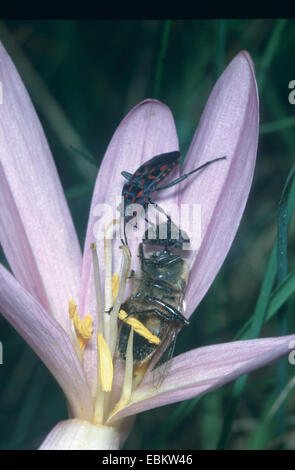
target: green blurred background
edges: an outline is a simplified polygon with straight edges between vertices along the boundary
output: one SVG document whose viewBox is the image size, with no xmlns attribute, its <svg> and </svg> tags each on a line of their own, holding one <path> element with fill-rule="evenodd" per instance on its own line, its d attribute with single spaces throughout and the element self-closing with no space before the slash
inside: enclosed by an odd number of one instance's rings
<svg viewBox="0 0 295 470">
<path fill-rule="evenodd" d="M 118 124 L 131 107 L 147 97 L 157 97 L 171 107 L 179 135 L 181 152 L 185 153 L 199 120 L 202 109 L 217 78 L 232 58 L 242 49 L 248 50 L 255 64 L 259 87 L 261 126 L 257 165 L 249 201 L 235 241 L 217 278 L 193 317 L 189 328 L 184 328 L 179 337 L 176 351 L 181 352 L 200 346 L 231 340 L 253 312 L 277 229 L 278 204 L 284 183 L 294 162 L 295 136 L 295 107 L 288 102 L 289 82 L 295 79 L 294 54 L 295 20 L 210 20 L 56 21 L 5 21 L 0 23 L 0 38 L 16 65 L 30 94 L 46 133 L 71 210 L 81 243 L 84 239 L 89 208 L 96 173 L 109 141 Z M 33 449 L 38 447 L 46 435 L 57 422 L 68 417 L 63 394 L 50 374 L 38 358 L 5 320 L 0 315 L 0 337 L 4 350 L 4 364 L 0 366 L 0 449 Z M 125 445 L 125 449 L 214 449 L 217 445 L 231 399 L 233 385 L 229 384 L 199 399 L 197 403 L 193 401 L 168 406 L 140 414 Z M 291 383 L 282 423 L 275 418 L 267 420 L 266 415 L 277 396 L 277 363 L 250 374 L 239 401 L 226 446 L 231 449 L 264 448 L 295 448 L 295 395 Z M 289 298 L 286 314 L 288 318 L 288 333 L 294 332 L 294 295 Z M 262 328 L 261 336 L 277 336 L 279 323 L 275 318 Z M 291 226 L 288 251 L 290 267 L 294 266 L 294 230 Z M 71 150 L 71 145 L 94 157 L 95 163 L 91 163 Z M 293 378 L 294 366 L 288 365 L 286 383 Z"/>
</svg>

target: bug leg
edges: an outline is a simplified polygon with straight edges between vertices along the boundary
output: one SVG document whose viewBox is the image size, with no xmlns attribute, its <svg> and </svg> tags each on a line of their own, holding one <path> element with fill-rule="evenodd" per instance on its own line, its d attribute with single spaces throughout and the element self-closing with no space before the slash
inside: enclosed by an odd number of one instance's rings
<svg viewBox="0 0 295 470">
<path fill-rule="evenodd" d="M 155 229 L 156 225 L 145 217 L 145 219 L 144 219 L 147 223 L 151 225 L 152 225 Z"/>
<path fill-rule="evenodd" d="M 161 311 L 162 317 L 170 321 L 174 321 L 176 323 L 185 324 L 189 324 L 189 321 L 176 309 L 172 306 L 166 303 L 155 297 L 147 296 L 146 299 L 147 301 L 155 304 L 160 306 L 165 309 L 165 310 L 169 316 L 167 316 Z"/>
<path fill-rule="evenodd" d="M 165 281 L 151 279 L 149 280 L 146 279 L 146 280 L 141 281 L 149 287 L 155 288 L 165 292 L 169 294 L 174 293 L 174 294 L 181 293 L 181 290 L 176 288 L 172 288 L 170 284 L 171 283 L 169 283 Z"/>
<path fill-rule="evenodd" d="M 124 171 L 122 171 L 121 174 L 123 177 L 129 181 L 132 179 L 133 175 L 134 174 Z"/>
<path fill-rule="evenodd" d="M 156 313 L 160 315 L 160 310 L 156 309 L 146 309 L 148 310 L 139 311 L 141 312 L 136 312 L 136 316 L 146 315 L 148 314 L 152 314 Z"/>
<path fill-rule="evenodd" d="M 127 238 L 126 233 L 126 225 L 124 220 L 124 241 L 121 237 L 122 244 L 128 246 Z"/>
<path fill-rule="evenodd" d="M 126 215 L 125 210 L 124 208 L 124 214 L 123 218 L 124 222 L 124 238 L 125 242 L 123 242 L 123 244 L 128 245 L 126 231 L 126 226 L 127 222 L 128 222 L 134 218 L 134 216 L 132 216 Z M 144 213 L 146 213 L 147 206 L 148 204 L 144 202 L 144 203 L 141 204 L 144 210 Z M 144 220 L 149 223 L 152 224 L 146 217 Z M 135 223 L 134 228 L 137 229 L 138 227 L 137 223 Z"/>
<path fill-rule="evenodd" d="M 150 314 L 156 314 L 163 319 L 169 322 L 173 321 L 174 320 L 170 317 L 172 316 L 167 315 L 162 311 L 160 309 L 154 308 L 155 309 L 151 309 L 144 311 L 135 313 L 139 316 L 141 315 Z"/>
<path fill-rule="evenodd" d="M 167 242 L 164 244 L 165 250 L 168 250 L 169 245 L 169 241 L 171 241 L 171 223 L 172 221 L 170 216 L 156 203 L 150 199 L 150 196 L 148 199 L 149 203 L 153 205 L 158 211 L 166 216 L 167 220 Z M 155 225 L 153 224 L 154 225 L 154 229 L 156 233 L 156 240 L 161 238 L 160 237 L 158 227 L 155 230 Z"/>
<path fill-rule="evenodd" d="M 140 243 L 139 246 L 138 250 L 138 255 L 140 259 L 142 273 L 143 272 L 147 273 L 146 272 L 145 266 L 146 262 L 146 259 L 144 255 L 143 248 L 143 243 Z"/>
<path fill-rule="evenodd" d="M 152 201 L 150 197 L 148 197 L 148 202 L 154 206 L 158 211 L 166 216 L 168 221 L 171 221 L 171 217 L 159 206 L 156 202 Z M 151 223 L 150 221 L 149 223 Z"/>
<path fill-rule="evenodd" d="M 186 174 L 181 176 L 175 180 L 174 180 L 165 186 L 163 187 L 158 187 L 154 190 L 156 191 L 163 190 L 171 187 L 179 183 L 185 179 L 192 174 L 200 170 L 213 163 L 217 161 L 226 159 L 226 156 L 222 156 L 224 157 L 221 157 L 208 161 L 199 167 Z"/>
<path fill-rule="evenodd" d="M 168 240 L 170 239 L 171 231 L 171 218 L 156 202 L 152 201 L 150 197 L 148 199 L 149 203 L 153 205 L 157 211 L 158 210 L 161 213 L 165 215 L 167 219 L 167 239 Z M 166 243 L 165 247 L 167 250 L 169 245 L 168 241 L 167 241 L 167 245 Z M 154 228 L 155 230 L 155 224 L 153 224 Z M 157 233 L 157 237 L 158 239 L 158 235 Z M 149 222 L 150 224 L 152 223 L 150 222 Z"/>
<path fill-rule="evenodd" d="M 182 259 L 177 255 L 173 255 L 175 256 L 170 256 L 169 259 L 164 259 L 160 261 L 159 260 L 158 266 L 160 267 L 164 267 L 169 266 L 175 263 L 177 263 Z"/>
</svg>

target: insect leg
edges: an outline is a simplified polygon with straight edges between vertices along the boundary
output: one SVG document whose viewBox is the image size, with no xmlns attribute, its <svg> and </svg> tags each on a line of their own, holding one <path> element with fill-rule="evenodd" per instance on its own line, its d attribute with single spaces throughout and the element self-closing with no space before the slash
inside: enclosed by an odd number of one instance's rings
<svg viewBox="0 0 295 470">
<path fill-rule="evenodd" d="M 150 314 L 154 314 L 156 313 L 160 315 L 161 312 L 157 309 L 146 309 L 148 310 L 144 310 L 139 312 L 138 311 L 135 313 L 133 313 L 137 315 L 135 316 L 138 316 Z M 129 316 L 132 314 L 127 315 Z M 164 318 L 167 319 L 169 318 Z M 162 316 L 163 318 L 163 315 Z"/>
<path fill-rule="evenodd" d="M 139 256 L 141 265 L 141 269 L 144 273 L 145 271 L 145 259 L 146 259 L 144 255 L 143 248 L 143 243 L 140 243 L 139 246 L 138 250 L 139 250 L 138 256 Z"/>
<path fill-rule="evenodd" d="M 123 177 L 129 181 L 132 179 L 133 175 L 134 174 L 124 171 L 122 171 L 121 174 Z"/>
<path fill-rule="evenodd" d="M 177 255 L 173 255 L 175 256 L 170 256 L 170 258 L 161 260 L 158 261 L 158 265 L 159 267 L 163 267 L 168 266 L 177 262 L 182 259 Z"/>
<path fill-rule="evenodd" d="M 148 197 L 148 202 L 154 206 L 158 211 L 166 216 L 168 221 L 170 222 L 171 221 L 171 217 L 159 206 L 156 202 L 152 201 L 150 197 Z"/>
<path fill-rule="evenodd" d="M 164 281 L 151 279 L 149 280 L 146 279 L 141 281 L 149 287 L 156 288 L 163 291 L 170 293 L 176 293 L 174 294 L 181 293 L 181 291 L 180 289 L 176 289 L 171 287 L 170 283 Z"/>
<path fill-rule="evenodd" d="M 189 324 L 189 322 L 178 310 L 157 298 L 148 296 L 147 295 L 146 300 L 149 302 L 154 303 L 160 306 L 166 310 L 170 315 L 171 316 L 167 316 L 161 312 L 161 315 L 166 319 L 170 321 L 174 321 L 175 323 L 188 324 Z"/>
</svg>

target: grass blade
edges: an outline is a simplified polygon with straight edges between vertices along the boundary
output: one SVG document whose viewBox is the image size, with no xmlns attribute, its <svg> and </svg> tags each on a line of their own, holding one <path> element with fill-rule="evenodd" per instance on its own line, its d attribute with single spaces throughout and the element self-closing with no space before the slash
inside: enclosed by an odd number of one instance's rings
<svg viewBox="0 0 295 470">
<path fill-rule="evenodd" d="M 165 20 L 163 28 L 162 40 L 158 60 L 155 78 L 153 92 L 153 97 L 155 98 L 159 98 L 159 93 L 161 82 L 163 71 L 163 65 L 165 60 L 168 44 L 171 26 L 171 20 Z"/>
<path fill-rule="evenodd" d="M 274 284 L 278 268 L 277 247 L 277 238 L 274 243 L 273 247 L 260 293 L 252 319 L 248 327 L 244 329 L 243 334 L 239 337 L 244 339 L 249 338 L 254 338 L 258 337 L 262 326 L 265 320 L 272 289 Z M 226 447 L 230 434 L 233 421 L 240 398 L 245 386 L 247 376 L 241 376 L 235 383 L 233 387 L 232 397 L 227 411 L 225 417 L 217 448 L 222 449 Z M 281 201 L 284 200 L 285 208 L 286 229 L 288 229 L 295 207 L 295 192 L 294 165 L 289 174 L 283 189 Z"/>
</svg>

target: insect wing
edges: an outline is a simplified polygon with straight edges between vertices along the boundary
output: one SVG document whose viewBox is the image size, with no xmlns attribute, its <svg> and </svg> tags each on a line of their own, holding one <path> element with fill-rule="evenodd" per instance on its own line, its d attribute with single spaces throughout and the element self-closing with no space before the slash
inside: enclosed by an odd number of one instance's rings
<svg viewBox="0 0 295 470">
<path fill-rule="evenodd" d="M 180 151 L 174 151 L 157 155 L 153 157 L 138 168 L 134 173 L 131 181 L 140 183 L 145 186 L 154 181 L 157 183 L 163 179 L 180 161 Z"/>
<path fill-rule="evenodd" d="M 161 346 L 162 353 L 157 354 L 158 359 L 155 365 L 152 370 L 152 375 L 153 385 L 155 388 L 159 388 L 163 382 L 166 377 L 168 376 L 171 364 L 171 360 L 173 356 L 175 348 L 176 340 L 179 329 L 175 328 L 176 327 L 171 327 L 168 332 L 164 342 Z"/>
</svg>

